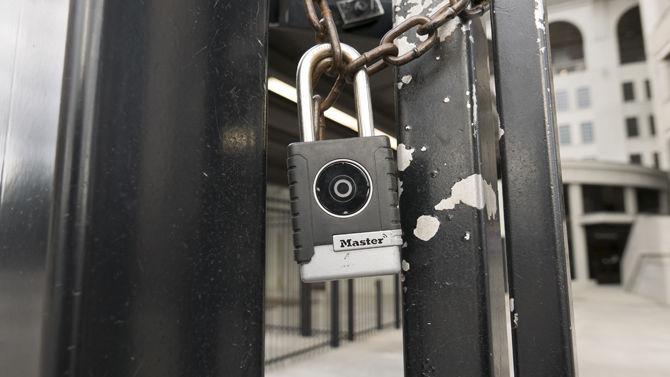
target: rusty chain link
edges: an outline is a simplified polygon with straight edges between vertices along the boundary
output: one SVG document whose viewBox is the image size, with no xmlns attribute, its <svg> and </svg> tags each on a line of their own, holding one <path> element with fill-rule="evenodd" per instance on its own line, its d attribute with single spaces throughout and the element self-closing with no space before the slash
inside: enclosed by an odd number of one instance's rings
<svg viewBox="0 0 670 377">
<path fill-rule="evenodd" d="M 309 22 L 316 34 L 315 40 L 319 43 L 330 43 L 332 51 L 329 57 L 318 63 L 313 78 L 315 84 L 324 73 L 336 78 L 335 82 L 325 99 L 316 94 L 313 99 L 315 108 L 320 110 L 315 115 L 320 121 L 320 134 L 324 128 L 323 112 L 332 106 L 336 101 L 344 85 L 359 69 L 365 69 L 369 75 L 375 74 L 390 65 L 402 65 L 418 58 L 431 49 L 438 41 L 437 29 L 451 20 L 458 16 L 468 19 L 482 15 L 488 8 L 488 1 L 482 1 L 475 5 L 471 5 L 472 0 L 445 0 L 439 5 L 427 16 L 418 15 L 409 17 L 396 25 L 382 37 L 379 45 L 363 54 L 358 58 L 352 61 L 344 61 L 337 29 L 330 9 L 327 0 L 304 0 L 306 15 Z M 400 52 L 394 41 L 413 28 L 422 41 L 410 51 L 399 56 Z M 320 18 L 317 13 L 316 4 L 319 8 Z"/>
</svg>

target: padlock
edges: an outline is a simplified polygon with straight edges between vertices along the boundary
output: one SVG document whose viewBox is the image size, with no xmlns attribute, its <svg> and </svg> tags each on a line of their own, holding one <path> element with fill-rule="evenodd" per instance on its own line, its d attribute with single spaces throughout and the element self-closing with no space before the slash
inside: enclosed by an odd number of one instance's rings
<svg viewBox="0 0 670 377">
<path fill-rule="evenodd" d="M 359 70 L 354 77 L 354 90 L 358 121 L 359 137 L 316 141 L 315 134 L 312 74 L 318 62 L 330 54 L 330 44 L 321 44 L 313 47 L 304 54 L 300 61 L 297 74 L 298 112 L 302 141 L 290 144 L 288 148 L 288 172 L 295 258 L 300 265 L 301 279 L 305 282 L 315 282 L 358 277 L 394 274 L 400 272 L 400 250 L 402 242 L 398 204 L 398 189 L 394 154 L 387 136 L 374 136 L 374 129 L 368 76 L 365 70 Z M 348 62 L 361 55 L 353 48 L 341 43 L 343 56 Z"/>
</svg>

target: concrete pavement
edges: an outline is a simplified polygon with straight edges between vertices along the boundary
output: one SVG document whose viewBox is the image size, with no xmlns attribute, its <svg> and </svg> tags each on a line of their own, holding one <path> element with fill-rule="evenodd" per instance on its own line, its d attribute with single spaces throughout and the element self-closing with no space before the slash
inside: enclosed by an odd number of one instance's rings
<svg viewBox="0 0 670 377">
<path fill-rule="evenodd" d="M 573 298 L 579 377 L 670 377 L 670 307 L 665 307 L 646 299 L 625 292 L 619 287 L 606 287 L 592 285 L 573 290 Z M 361 341 L 344 345 L 338 349 L 321 353 L 315 356 L 269 369 L 265 376 L 275 377 L 402 377 L 402 345 L 401 330 L 387 330 Z"/>
</svg>

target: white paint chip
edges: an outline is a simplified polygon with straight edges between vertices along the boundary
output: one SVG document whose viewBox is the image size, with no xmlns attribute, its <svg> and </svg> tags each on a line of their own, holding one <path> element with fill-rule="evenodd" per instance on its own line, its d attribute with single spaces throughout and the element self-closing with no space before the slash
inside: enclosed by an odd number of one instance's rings
<svg viewBox="0 0 670 377">
<path fill-rule="evenodd" d="M 409 148 L 402 143 L 400 143 L 397 148 L 397 157 L 398 171 L 404 171 L 410 164 L 413 158 L 413 154 L 415 150 L 414 148 Z"/>
<path fill-rule="evenodd" d="M 406 260 L 402 260 L 401 265 L 403 271 L 406 272 L 410 270 L 410 265 Z"/>
<path fill-rule="evenodd" d="M 437 232 L 439 228 L 440 224 L 439 220 L 435 217 L 426 215 L 421 215 L 417 220 L 416 228 L 414 229 L 413 233 L 419 240 L 427 241 L 433 238 Z"/>
<path fill-rule="evenodd" d="M 410 75 L 404 75 L 401 79 L 401 80 L 397 85 L 398 89 L 402 89 L 403 86 L 409 84 L 412 80 L 412 76 Z"/>
<path fill-rule="evenodd" d="M 480 174 L 474 174 L 454 184 L 451 189 L 451 197 L 441 200 L 434 208 L 437 210 L 449 210 L 454 209 L 457 204 L 464 204 L 479 209 L 486 208 L 488 219 L 494 219 L 497 213 L 497 201 L 496 194 L 491 185 L 485 181 Z"/>
<path fill-rule="evenodd" d="M 443 101 L 445 103 L 449 103 L 450 101 L 450 96 L 449 98 L 448 96 L 444 98 Z"/>
</svg>

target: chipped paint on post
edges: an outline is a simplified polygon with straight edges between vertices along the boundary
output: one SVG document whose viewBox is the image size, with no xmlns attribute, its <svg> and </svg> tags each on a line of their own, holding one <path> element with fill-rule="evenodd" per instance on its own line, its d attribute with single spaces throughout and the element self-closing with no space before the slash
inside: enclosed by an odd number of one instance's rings
<svg viewBox="0 0 670 377">
<path fill-rule="evenodd" d="M 412 80 L 412 76 L 410 75 L 404 75 L 398 83 L 397 85 L 398 89 L 402 89 L 403 85 L 405 85 L 409 84 Z"/>
<path fill-rule="evenodd" d="M 423 241 L 428 241 L 434 237 L 438 230 L 440 226 L 440 221 L 435 217 L 426 215 L 422 215 L 417 219 L 416 226 L 413 233 L 417 238 Z"/>
<path fill-rule="evenodd" d="M 496 193 L 491 184 L 485 181 L 481 174 L 474 174 L 456 183 L 451 187 L 451 196 L 442 200 L 435 206 L 435 210 L 450 210 L 455 208 L 459 204 L 467 205 L 478 209 L 482 209 L 486 208 L 488 220 L 495 219 L 497 212 L 497 200 Z"/>
<path fill-rule="evenodd" d="M 397 157 L 398 171 L 402 172 L 408 167 L 413 159 L 413 154 L 416 148 L 411 148 L 400 142 L 397 149 Z"/>
</svg>

